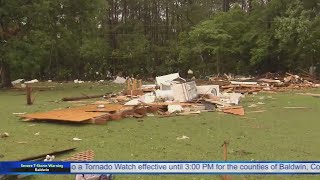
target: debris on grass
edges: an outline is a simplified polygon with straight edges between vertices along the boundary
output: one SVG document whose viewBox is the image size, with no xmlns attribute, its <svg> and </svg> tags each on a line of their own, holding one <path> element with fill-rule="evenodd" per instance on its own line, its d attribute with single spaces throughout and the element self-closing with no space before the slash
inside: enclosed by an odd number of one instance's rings
<svg viewBox="0 0 320 180">
<path fill-rule="evenodd" d="M 46 161 L 44 162 L 48 161 L 52 161 L 56 158 L 55 157 L 54 155 L 50 156 L 51 155 L 46 155 L 45 159 L 42 161 Z"/>
<path fill-rule="evenodd" d="M 247 107 L 253 108 L 258 106 L 256 104 L 252 104 Z"/>
<path fill-rule="evenodd" d="M 19 141 L 16 143 L 21 144 L 27 144 L 27 142 L 25 141 Z"/>
<path fill-rule="evenodd" d="M 25 112 L 21 112 L 23 113 L 11 113 L 14 115 L 23 115 L 27 113 Z"/>
<path fill-rule="evenodd" d="M 224 113 L 232 114 L 237 115 L 243 116 L 245 115 L 244 108 L 241 106 L 235 106 L 231 107 L 225 107 L 222 109 Z"/>
<path fill-rule="evenodd" d="M 29 84 L 36 83 L 40 82 L 36 79 L 35 79 L 28 81 L 24 82 L 24 83 Z"/>
<path fill-rule="evenodd" d="M 250 111 L 245 113 L 259 113 L 266 112 L 266 110 L 257 110 L 255 111 Z"/>
<path fill-rule="evenodd" d="M 0 135 L 1 138 L 6 138 L 10 136 L 9 133 L 5 132 L 1 134 Z"/>
<path fill-rule="evenodd" d="M 40 132 L 38 132 L 33 135 L 37 135 L 36 136 L 40 135 Z"/>
<path fill-rule="evenodd" d="M 191 139 L 187 136 L 184 135 L 180 137 L 177 137 L 177 140 L 180 140 Z"/>
<path fill-rule="evenodd" d="M 147 113 L 146 116 L 150 117 L 154 117 L 155 115 L 152 113 Z"/>
<path fill-rule="evenodd" d="M 127 81 L 125 80 L 127 79 L 117 76 L 115 80 L 112 82 L 119 84 L 123 84 Z"/>
<path fill-rule="evenodd" d="M 80 84 L 85 82 L 77 79 L 76 80 L 75 78 L 74 83 L 79 83 Z"/>
<path fill-rule="evenodd" d="M 76 137 L 72 139 L 74 140 L 72 141 L 81 141 L 82 139 Z"/>
<path fill-rule="evenodd" d="M 183 111 L 183 109 L 181 105 L 168 105 L 168 111 L 171 115 L 173 113 L 178 113 Z"/>
<path fill-rule="evenodd" d="M 19 79 L 15 80 L 11 82 L 13 85 L 17 84 L 22 83 L 26 80 L 23 79 Z"/>
<path fill-rule="evenodd" d="M 235 78 L 229 75 L 210 77 L 209 80 L 195 80 L 189 81 L 180 77 L 179 73 L 175 73 L 156 77 L 155 84 L 142 85 L 142 80 L 138 79 L 117 77 L 114 82 L 126 85 L 122 92 L 111 94 L 109 93 L 101 95 L 85 95 L 78 97 L 63 98 L 64 101 L 78 101 L 79 99 L 102 98 L 106 100 L 100 100 L 94 103 L 84 102 L 82 106 L 44 112 L 28 114 L 15 114 L 27 121 L 41 120 L 50 121 L 65 121 L 79 123 L 104 124 L 108 121 L 119 120 L 128 117 L 142 118 L 146 116 L 157 116 L 161 118 L 174 116 L 195 115 L 204 112 L 210 112 L 219 111 L 225 113 L 243 116 L 245 115 L 245 109 L 239 105 L 246 94 L 252 93 L 256 94 L 261 91 L 274 92 L 295 89 L 303 89 L 316 87 L 314 82 L 306 77 L 302 77 L 288 73 L 280 75 L 276 74 L 268 73 L 262 76 L 254 78 Z M 264 102 L 260 102 L 246 106 L 252 108 L 265 104 Z M 271 96 L 262 96 L 257 98 L 262 101 L 266 98 L 275 99 Z M 265 112 L 263 110 L 250 111 L 250 113 Z M 74 81 L 79 83 L 79 79 Z"/>
<path fill-rule="evenodd" d="M 307 107 L 284 107 L 282 108 L 289 109 L 307 109 Z"/>
</svg>

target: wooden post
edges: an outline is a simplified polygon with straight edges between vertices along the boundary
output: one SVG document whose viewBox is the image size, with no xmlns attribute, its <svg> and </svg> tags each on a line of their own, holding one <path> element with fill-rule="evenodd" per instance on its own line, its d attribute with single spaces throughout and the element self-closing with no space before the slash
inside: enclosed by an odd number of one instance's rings
<svg viewBox="0 0 320 180">
<path fill-rule="evenodd" d="M 228 142 L 224 141 L 223 148 L 223 157 L 224 161 L 227 161 L 227 143 Z"/>
<path fill-rule="evenodd" d="M 138 89 L 141 90 L 142 86 L 142 80 L 139 80 Z"/>
<path fill-rule="evenodd" d="M 127 79 L 126 83 L 127 81 L 127 92 L 131 90 L 130 85 L 130 79 Z"/>
<path fill-rule="evenodd" d="M 227 161 L 227 148 L 228 142 L 226 141 L 225 140 L 222 146 L 223 146 L 223 157 L 224 161 Z M 222 178 L 224 180 L 231 180 L 231 177 L 227 175 L 223 175 Z"/>
<path fill-rule="evenodd" d="M 135 78 L 133 81 L 133 90 L 136 91 L 137 89 L 137 80 Z"/>
<path fill-rule="evenodd" d="M 31 96 L 32 92 L 32 88 L 27 84 L 26 87 L 26 91 L 27 101 L 27 105 L 32 105 L 33 104 Z"/>
</svg>

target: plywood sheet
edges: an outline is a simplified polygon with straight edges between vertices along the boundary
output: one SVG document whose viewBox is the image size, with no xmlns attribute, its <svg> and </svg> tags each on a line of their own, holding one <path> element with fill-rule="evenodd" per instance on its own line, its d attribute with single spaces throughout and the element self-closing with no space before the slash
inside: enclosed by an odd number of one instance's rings
<svg viewBox="0 0 320 180">
<path fill-rule="evenodd" d="M 101 116 L 107 113 L 103 112 L 86 112 L 86 109 L 91 107 L 84 106 L 80 106 L 82 107 L 70 108 L 66 109 L 56 110 L 45 112 L 33 113 L 20 116 L 26 120 L 26 121 L 31 120 L 48 120 L 65 121 L 80 122 L 92 119 L 93 118 Z"/>
</svg>

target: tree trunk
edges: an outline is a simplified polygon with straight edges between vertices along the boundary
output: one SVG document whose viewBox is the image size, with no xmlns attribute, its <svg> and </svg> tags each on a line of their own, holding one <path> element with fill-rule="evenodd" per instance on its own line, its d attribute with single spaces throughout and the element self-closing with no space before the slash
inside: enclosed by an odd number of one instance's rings
<svg viewBox="0 0 320 180">
<path fill-rule="evenodd" d="M 252 0 L 248 0 L 248 12 L 251 12 L 252 10 Z"/>
<path fill-rule="evenodd" d="M 223 12 L 225 12 L 229 11 L 230 7 L 230 3 L 229 0 L 223 0 Z"/>
<path fill-rule="evenodd" d="M 4 62 L 2 62 L 1 65 L 1 83 L 0 87 L 9 88 L 13 86 L 11 82 L 10 69 L 10 67 L 8 63 Z"/>
</svg>

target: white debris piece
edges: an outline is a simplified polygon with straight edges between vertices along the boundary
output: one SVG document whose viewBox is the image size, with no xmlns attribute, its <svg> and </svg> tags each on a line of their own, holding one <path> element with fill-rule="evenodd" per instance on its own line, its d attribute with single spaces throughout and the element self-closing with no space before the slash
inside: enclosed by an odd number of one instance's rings
<svg viewBox="0 0 320 180">
<path fill-rule="evenodd" d="M 145 103 L 153 103 L 155 101 L 156 97 L 153 93 L 148 93 L 144 94 L 144 95 L 140 97 L 140 100 Z"/>
<path fill-rule="evenodd" d="M 25 80 L 23 79 L 18 79 L 11 82 L 13 85 L 16 84 L 21 83 Z"/>
<path fill-rule="evenodd" d="M 179 73 L 172 73 L 174 74 L 163 75 L 165 76 L 160 76 L 156 77 L 156 82 L 158 86 L 159 84 L 159 86 L 164 83 L 169 83 L 174 80 L 178 78 L 180 78 Z"/>
<path fill-rule="evenodd" d="M 145 103 L 153 103 L 155 101 L 156 97 L 153 93 L 147 93 L 143 95 L 139 98 L 133 99 L 124 104 L 125 105 L 131 106 L 134 105 L 138 105 L 142 103 L 142 102 Z"/>
<path fill-rule="evenodd" d="M 155 89 L 156 87 L 156 85 L 154 84 L 151 84 L 147 85 L 143 85 L 142 84 L 141 89 L 151 89 L 151 88 Z"/>
<path fill-rule="evenodd" d="M 190 68 L 188 71 L 188 74 L 193 74 L 193 72 Z"/>
<path fill-rule="evenodd" d="M 76 137 L 72 139 L 74 140 L 72 141 L 81 141 L 82 139 Z"/>
<path fill-rule="evenodd" d="M 155 93 L 156 97 L 162 99 L 168 100 L 172 100 L 174 99 L 173 92 L 172 90 L 156 90 Z"/>
<path fill-rule="evenodd" d="M 240 85 L 255 85 L 258 83 L 256 82 L 249 82 L 235 81 L 231 81 L 230 80 L 231 84 Z"/>
<path fill-rule="evenodd" d="M 142 102 L 138 101 L 141 99 L 137 98 L 135 99 L 133 99 L 124 104 L 124 105 L 129 106 L 133 106 L 138 105 Z"/>
<path fill-rule="evenodd" d="M 85 82 L 77 79 L 76 80 L 75 78 L 74 83 L 83 83 Z"/>
<path fill-rule="evenodd" d="M 0 135 L 2 139 L 3 138 L 9 137 L 9 133 L 5 132 L 4 133 Z"/>
<path fill-rule="evenodd" d="M 24 82 L 28 84 L 34 83 L 36 83 L 40 82 L 36 79 L 34 79 L 32 80 Z"/>
<path fill-rule="evenodd" d="M 182 80 L 184 83 L 186 80 L 180 77 L 179 74 L 180 73 L 173 73 L 175 74 L 170 74 L 162 76 L 156 77 L 156 83 L 160 88 L 160 90 L 170 90 L 171 88 L 170 89 L 171 84 L 174 84 L 178 82 L 174 80 Z"/>
<path fill-rule="evenodd" d="M 101 108 L 105 108 L 105 105 L 101 104 L 100 104 L 96 107 Z"/>
<path fill-rule="evenodd" d="M 176 102 L 186 102 L 191 100 L 197 97 L 198 95 L 196 85 L 194 81 L 191 81 L 193 82 L 189 82 L 180 84 L 175 84 L 171 85 L 171 88 L 173 92 L 174 100 Z"/>
<path fill-rule="evenodd" d="M 97 82 L 104 82 L 104 80 L 100 80 Z"/>
<path fill-rule="evenodd" d="M 54 155 L 50 156 L 51 155 L 46 155 L 46 159 L 45 157 L 44 161 L 52 161 L 56 158 L 55 157 Z"/>
<path fill-rule="evenodd" d="M 38 132 L 33 135 L 37 135 L 36 136 L 40 135 L 40 132 Z"/>
<path fill-rule="evenodd" d="M 178 113 L 183 111 L 183 109 L 181 105 L 168 105 L 168 112 L 171 113 Z"/>
<path fill-rule="evenodd" d="M 241 97 L 242 97 L 244 96 L 240 93 L 224 93 L 219 96 L 220 97 L 220 101 L 225 103 L 230 104 L 238 105 L 240 101 Z"/>
<path fill-rule="evenodd" d="M 27 113 L 25 112 L 21 112 L 23 113 L 11 113 L 14 115 L 23 115 Z"/>
<path fill-rule="evenodd" d="M 219 89 L 219 85 L 205 85 L 203 86 L 196 86 L 197 90 L 197 93 L 200 94 L 211 94 L 215 96 L 218 96 L 220 93 Z"/>
<path fill-rule="evenodd" d="M 182 137 L 177 137 L 177 141 L 178 140 L 191 139 L 187 136 L 183 135 Z"/>
<path fill-rule="evenodd" d="M 258 106 L 256 104 L 252 104 L 247 107 L 249 107 L 253 108 Z"/>
<path fill-rule="evenodd" d="M 127 81 L 125 80 L 127 79 L 117 76 L 115 80 L 112 82 L 119 84 L 123 84 Z"/>
<path fill-rule="evenodd" d="M 263 78 L 259 79 L 259 81 L 269 83 L 276 83 L 280 84 L 283 83 L 279 80 L 277 80 L 271 79 L 270 79 Z"/>
<path fill-rule="evenodd" d="M 47 81 L 51 83 L 52 81 L 53 80 L 49 80 Z"/>
</svg>

